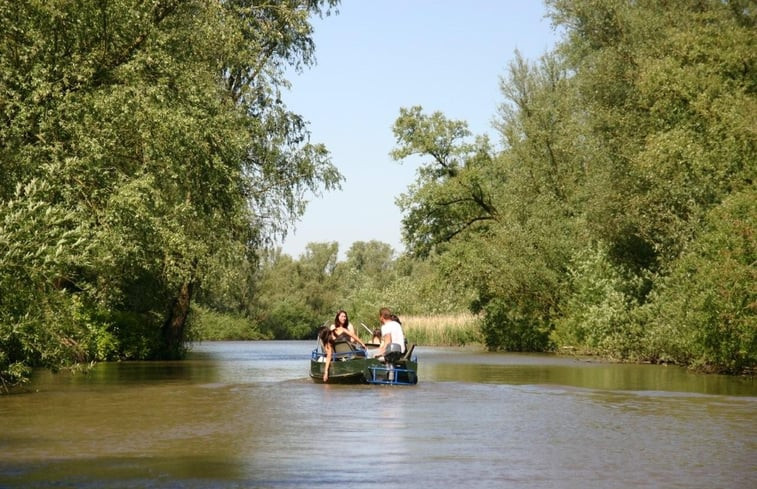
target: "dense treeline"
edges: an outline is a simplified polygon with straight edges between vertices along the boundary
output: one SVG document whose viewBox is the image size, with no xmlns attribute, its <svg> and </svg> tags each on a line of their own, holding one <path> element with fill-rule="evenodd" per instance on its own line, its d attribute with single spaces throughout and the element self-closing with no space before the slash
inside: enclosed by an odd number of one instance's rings
<svg viewBox="0 0 757 489">
<path fill-rule="evenodd" d="M 434 260 L 422 261 L 403 256 L 397 257 L 390 245 L 377 241 L 357 241 L 346 252 L 346 258 L 340 262 L 338 243 L 310 243 L 304 253 L 296 259 L 277 251 L 270 253 L 262 260 L 254 282 L 257 288 L 250 296 L 244 316 L 249 320 L 238 324 L 227 333 L 236 338 L 257 334 L 267 338 L 288 339 L 314 338 L 317 327 L 323 322 L 333 320 L 337 310 L 346 309 L 361 334 L 366 332 L 358 323 L 363 322 L 370 327 L 376 327 L 379 308 L 387 304 L 404 315 L 443 314 L 464 311 L 470 301 L 470 296 L 439 280 Z M 202 329 L 199 333 L 204 338 L 212 337 L 214 328 L 205 321 L 197 321 Z"/>
<path fill-rule="evenodd" d="M 490 349 L 543 351 L 567 349 L 623 359 L 676 363 L 735 374 L 754 368 L 757 358 L 757 269 L 755 260 L 757 87 L 754 4 L 747 0 L 703 1 L 548 0 L 552 21 L 564 34 L 561 43 L 535 63 L 516 55 L 501 83 L 503 104 L 495 109 L 499 144 L 470 133 L 466 123 L 415 107 L 401 109 L 393 129 L 397 142 L 392 157 L 423 156 L 417 179 L 399 199 L 406 255 L 398 257 L 382 242 L 357 242 L 340 262 L 336 243 L 314 243 L 298 259 L 267 249 L 303 211 L 303 192 L 337 187 L 342 179 L 323 146 L 310 143 L 304 120 L 286 109 L 280 93 L 285 65 L 308 66 L 314 53 L 308 16 L 329 14 L 337 0 L 154 0 L 149 2 L 110 1 L 0 3 L 0 381 L 4 387 L 24 380 L 36 365 L 54 368 L 93 360 L 181 357 L 195 313 L 199 336 L 212 337 L 228 327 L 241 337 L 302 338 L 342 306 L 356 319 L 373 318 L 378 306 L 388 304 L 406 314 L 444 313 L 468 307 L 482 318 L 482 334 Z"/>
<path fill-rule="evenodd" d="M 180 357 L 184 351 L 190 307 L 196 295 L 223 295 L 230 284 L 246 284 L 260 250 L 302 214 L 305 192 L 337 187 L 342 179 L 323 146 L 309 143 L 306 124 L 301 117 L 287 110 L 280 96 L 286 66 L 300 68 L 313 62 L 310 15 L 328 15 L 339 0 L 150 0 L 0 2 L 0 370 L 0 388 L 23 381 L 33 366 L 54 368 L 94 360 Z"/>
<path fill-rule="evenodd" d="M 497 126 L 503 145 L 497 151 L 486 138 L 472 139 L 465 123 L 447 120 L 441 113 L 425 114 L 420 107 L 402 109 L 393 129 L 399 145 L 392 154 L 399 159 L 415 154 L 429 158 L 402 199 L 404 237 L 411 254 L 437 257 L 443 277 L 475 291 L 474 310 L 483 313 L 483 333 L 490 348 L 513 350 L 545 350 L 567 348 L 624 359 L 670 362 L 735 373 L 754 368 L 757 360 L 757 271 L 755 257 L 755 225 L 757 213 L 755 129 L 757 125 L 755 10 L 751 1 L 692 1 L 549 0 L 552 21 L 566 33 L 563 42 L 535 64 L 516 56 L 500 85 L 505 100 L 498 112 Z"/>
</svg>

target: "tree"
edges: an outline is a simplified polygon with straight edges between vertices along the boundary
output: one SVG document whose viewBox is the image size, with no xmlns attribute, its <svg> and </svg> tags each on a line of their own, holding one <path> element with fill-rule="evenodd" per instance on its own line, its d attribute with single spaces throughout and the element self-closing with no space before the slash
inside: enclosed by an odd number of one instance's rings
<svg viewBox="0 0 757 489">
<path fill-rule="evenodd" d="M 346 266 L 358 272 L 367 277 L 378 279 L 383 275 L 391 271 L 394 256 L 394 251 L 391 246 L 385 243 L 374 240 L 366 242 L 364 241 L 358 241 L 354 242 L 346 253 Z"/>
<path fill-rule="evenodd" d="M 459 121 L 450 121 L 438 112 L 428 115 L 423 114 L 421 107 L 417 106 L 410 109 L 402 109 L 392 128 L 398 145 L 390 154 L 397 161 L 412 155 L 429 156 L 431 160 L 419 168 L 417 181 L 398 200 L 398 204 L 403 213 L 403 237 L 411 252 L 418 256 L 426 256 L 452 239 L 485 230 L 488 223 L 496 219 L 497 211 L 490 198 L 488 174 L 491 160 L 491 148 L 487 138 L 479 137 L 473 144 L 465 140 L 471 136 L 466 123 Z"/>
<path fill-rule="evenodd" d="M 334 283 L 340 294 L 335 303 L 336 309 L 345 309 L 355 324 L 359 326 L 358 321 L 373 321 L 380 307 L 384 306 L 386 298 L 386 288 L 396 280 L 395 265 L 395 252 L 389 244 L 374 240 L 370 241 L 355 241 L 346 252 L 346 260 L 337 264 Z"/>
<path fill-rule="evenodd" d="M 577 132 L 573 106 L 574 93 L 560 62 L 555 57 L 546 57 L 537 65 L 530 65 L 517 55 L 507 79 L 502 81 L 502 90 L 508 101 L 500 109 L 498 126 L 506 149 L 496 154 L 484 137 L 472 144 L 465 142 L 465 124 L 448 121 L 439 113 L 427 118 L 418 108 L 402 112 L 394 128 L 400 146 L 393 154 L 398 157 L 419 153 L 433 157 L 431 162 L 419 169 L 419 179 L 399 203 L 404 211 L 403 232 L 411 252 L 426 257 L 433 249 L 439 256 L 440 271 L 462 291 L 474 289 L 477 296 L 471 305 L 475 312 L 485 312 L 484 333 L 489 347 L 524 350 L 548 348 L 553 316 L 559 308 L 564 289 L 564 269 L 578 238 L 579 207 L 583 198 L 580 185 L 586 174 L 574 137 Z"/>
<path fill-rule="evenodd" d="M 601 178 L 590 206 L 589 221 L 600 236 L 611 244 L 615 258 L 638 268 L 664 269 L 686 247 L 707 211 L 730 193 L 748 185 L 754 176 L 755 143 L 750 127 L 754 125 L 755 54 L 754 9 L 742 1 L 665 2 L 641 2 L 578 0 L 548 1 L 554 22 L 567 28 L 567 39 L 559 48 L 575 77 L 588 127 L 583 137 L 593 145 L 594 174 Z"/>
<path fill-rule="evenodd" d="M 58 248 L 57 276 L 40 276 L 36 288 L 60 298 L 57 308 L 69 308 L 68 304 L 121 339 L 120 351 L 142 357 L 179 357 L 182 353 L 191 299 L 208 271 L 255 259 L 255 251 L 266 244 L 304 211 L 304 192 L 334 188 L 341 178 L 322 146 L 309 144 L 306 122 L 286 109 L 280 95 L 285 64 L 303 66 L 312 62 L 313 47 L 309 14 L 328 14 L 337 1 L 216 2 L 207 0 L 136 2 L 122 0 L 109 2 L 27 2 L 0 5 L 0 92 L 0 156 L 3 162 L 0 190 L 4 215 L 16 208 L 34 205 L 29 193 L 15 191 L 35 181 L 45 189 L 43 198 L 52 215 L 66 216 L 70 233 Z M 35 309 L 38 296 L 30 295 L 9 306 L 0 304 L 9 342 L 19 341 L 15 325 Z M 32 352 L 3 360 L 6 365 L 21 363 L 36 365 L 49 347 L 27 343 L 20 351 Z M 46 249 L 49 233 L 40 228 L 29 231 L 38 250 Z M 8 243 L 22 232 L 16 220 L 4 229 Z M 62 345 L 81 344 L 79 339 L 55 333 Z M 124 343 L 152 337 L 137 351 Z M 40 317 L 33 329 L 53 328 Z M 83 251 L 68 244 L 89 242 Z M 82 348 L 82 357 L 96 357 L 92 352 Z"/>
<path fill-rule="evenodd" d="M 648 357 L 658 360 L 695 365 L 704 369 L 735 374 L 749 373 L 757 363 L 757 239 L 757 190 L 753 186 L 729 197 L 708 213 L 704 228 L 676 263 L 670 275 L 664 279 L 653 295 L 653 299 L 644 311 L 649 327 L 644 343 Z"/>
<path fill-rule="evenodd" d="M 296 260 L 278 250 L 269 254 L 261 261 L 256 279 L 256 293 L 251 309 L 251 315 L 255 322 L 261 325 L 264 332 L 277 339 L 301 339 L 313 337 L 317 328 L 335 313 L 341 292 L 340 279 L 335 272 L 337 268 L 338 245 L 335 241 L 331 243 L 309 243 L 304 253 Z"/>
<path fill-rule="evenodd" d="M 605 297 L 595 297 L 580 308 L 600 307 L 607 322 L 593 320 L 592 347 L 601 342 L 606 352 L 621 357 L 643 357 L 653 360 L 666 359 L 734 372 L 749 362 L 750 348 L 726 331 L 702 333 L 707 323 L 723 318 L 700 302 L 698 291 L 712 284 L 712 276 L 697 264 L 698 272 L 691 275 L 692 249 L 699 249 L 712 212 L 733 196 L 752 193 L 757 153 L 753 131 L 755 108 L 755 11 L 747 1 L 653 2 L 558 0 L 548 2 L 554 22 L 566 28 L 567 38 L 558 49 L 572 75 L 578 96 L 575 104 L 583 120 L 578 137 L 591 168 L 587 174 L 584 211 L 587 230 L 595 249 L 607 249 L 606 257 L 598 258 L 587 272 L 570 277 L 575 291 L 606 290 Z M 750 322 L 748 309 L 736 307 L 728 322 L 741 332 L 741 321 Z M 744 297 L 739 281 L 748 277 L 744 274 L 730 284 Z M 565 317 L 561 324 L 580 323 L 580 312 L 575 318 Z M 707 254 L 715 259 L 717 245 L 710 241 Z M 570 309 L 576 312 L 581 301 L 573 297 Z M 678 304 L 674 307 L 660 302 L 668 300 Z M 728 355 L 738 356 L 738 361 L 727 360 Z M 730 221 L 727 212 L 717 214 Z M 602 269 L 607 275 L 594 275 Z"/>
</svg>

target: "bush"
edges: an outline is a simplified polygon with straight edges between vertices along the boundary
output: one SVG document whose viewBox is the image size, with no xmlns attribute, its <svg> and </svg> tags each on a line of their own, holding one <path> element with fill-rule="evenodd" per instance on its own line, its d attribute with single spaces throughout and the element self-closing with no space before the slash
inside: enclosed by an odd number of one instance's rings
<svg viewBox="0 0 757 489">
<path fill-rule="evenodd" d="M 549 336 L 552 328 L 546 320 L 533 314 L 526 314 L 512 307 L 506 302 L 500 299 L 494 299 L 486 304 L 483 309 L 484 315 L 481 327 L 485 342 L 488 347 L 500 350 L 524 352 L 536 352 L 549 350 L 552 346 Z"/>
<path fill-rule="evenodd" d="M 669 277 L 661 284 L 647 313 L 650 321 L 646 342 L 647 353 L 652 357 L 670 360 L 705 370 L 729 373 L 738 373 L 753 370 L 757 364 L 757 281 L 756 254 L 757 192 L 751 187 L 727 200 L 708 214 L 706 231 L 696 240 L 675 264 Z"/>
<path fill-rule="evenodd" d="M 610 262 L 607 249 L 601 245 L 579 253 L 568 272 L 573 293 L 567 298 L 560 317 L 556 320 L 552 338 L 558 347 L 569 347 L 583 353 L 600 355 L 625 359 L 631 357 L 638 356 L 641 332 L 633 316 L 644 281 Z"/>
<path fill-rule="evenodd" d="M 0 323 L 0 379 L 3 390 L 26 382 L 33 368 L 48 368 L 54 371 L 79 365 L 85 365 L 89 362 L 112 359 L 119 348 L 119 340 L 113 333 L 111 323 L 91 306 L 85 303 L 80 294 L 53 290 L 38 296 L 36 303 L 27 308 L 23 316 L 5 316 Z"/>
<path fill-rule="evenodd" d="M 222 340 L 260 340 L 269 338 L 255 327 L 250 319 L 227 313 L 221 313 L 196 305 L 192 306 L 191 335 L 193 339 L 213 341 Z"/>
<path fill-rule="evenodd" d="M 119 359 L 128 360 L 151 360 L 159 357 L 160 334 L 160 324 L 161 320 L 156 314 L 142 313 L 127 311 L 112 311 L 107 314 L 112 326 L 111 330 L 119 345 L 118 355 Z"/>
<path fill-rule="evenodd" d="M 265 335 L 271 338 L 280 340 L 301 339 L 305 339 L 314 338 L 318 326 L 320 326 L 318 318 L 314 318 L 312 313 L 309 309 L 302 305 L 285 302 L 279 302 L 274 305 L 260 323 L 260 328 Z"/>
</svg>

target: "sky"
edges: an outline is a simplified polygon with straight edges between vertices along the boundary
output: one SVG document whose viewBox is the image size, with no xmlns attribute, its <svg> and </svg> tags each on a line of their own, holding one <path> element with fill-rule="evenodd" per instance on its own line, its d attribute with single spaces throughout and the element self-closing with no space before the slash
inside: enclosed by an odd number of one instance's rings
<svg viewBox="0 0 757 489">
<path fill-rule="evenodd" d="M 313 19 L 317 64 L 300 74 L 290 73 L 292 88 L 283 94 L 285 105 L 309 122 L 312 143 L 324 143 L 331 155 L 331 161 L 345 177 L 341 190 L 330 191 L 319 196 L 309 195 L 307 210 L 281 245 L 284 253 L 298 259 L 311 242 L 339 242 L 340 260 L 354 242 L 376 240 L 389 244 L 398 253 L 405 249 L 401 241 L 401 213 L 395 201 L 415 180 L 417 167 L 425 160 L 415 158 L 401 162 L 394 161 L 388 154 L 397 145 L 391 129 L 401 109 L 419 105 L 427 115 L 440 110 L 447 119 L 466 121 L 473 134 L 488 134 L 495 145 L 500 141 L 492 126 L 499 105 L 505 101 L 498 88 L 516 49 L 527 59 L 534 61 L 555 46 L 558 36 L 545 16 L 546 9 L 540 0 L 342 0 L 338 15 Z"/>
</svg>

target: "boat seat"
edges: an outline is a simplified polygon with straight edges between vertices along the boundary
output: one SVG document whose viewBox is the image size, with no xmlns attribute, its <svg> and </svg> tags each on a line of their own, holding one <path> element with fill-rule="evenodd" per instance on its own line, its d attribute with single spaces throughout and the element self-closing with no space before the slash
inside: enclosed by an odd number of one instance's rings
<svg viewBox="0 0 757 489">
<path fill-rule="evenodd" d="M 365 351 L 360 349 L 355 345 L 348 341 L 338 341 L 334 343 L 334 351 L 336 359 L 347 359 L 352 358 L 355 356 L 365 356 Z"/>
<path fill-rule="evenodd" d="M 343 341 L 339 341 L 334 343 L 334 349 L 335 353 L 349 353 L 354 351 L 354 350 L 349 342 Z"/>
</svg>

